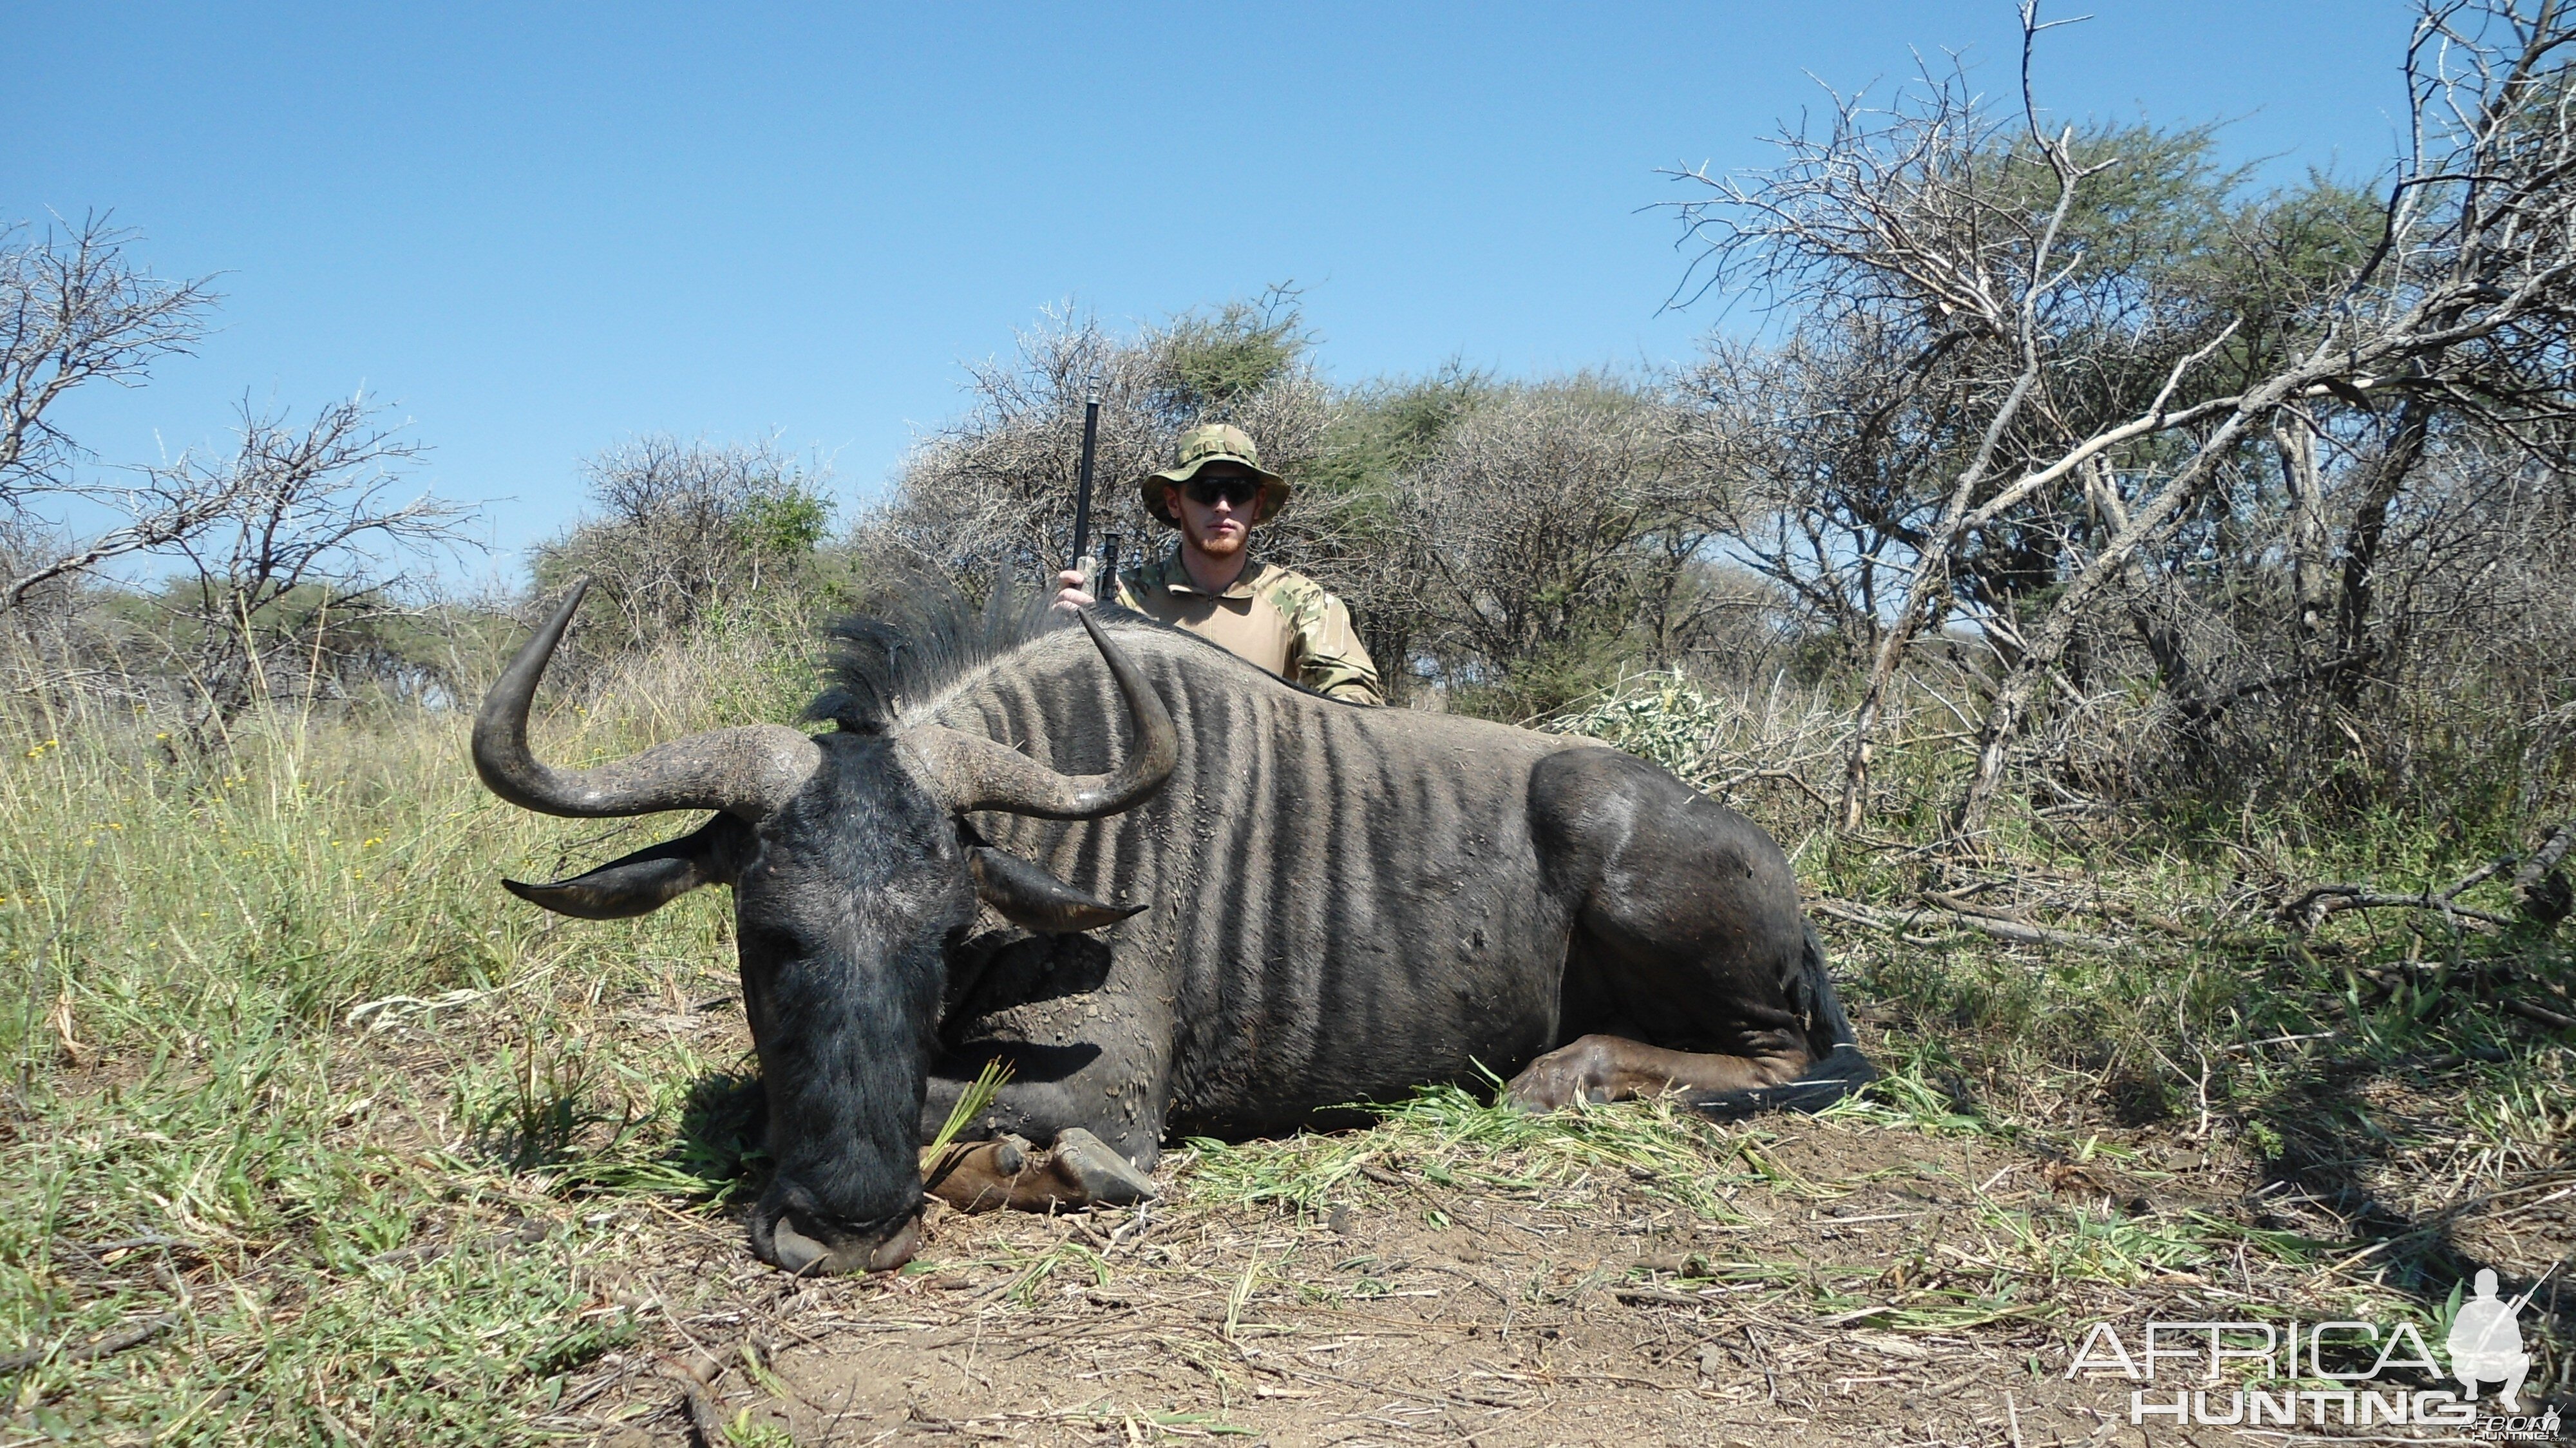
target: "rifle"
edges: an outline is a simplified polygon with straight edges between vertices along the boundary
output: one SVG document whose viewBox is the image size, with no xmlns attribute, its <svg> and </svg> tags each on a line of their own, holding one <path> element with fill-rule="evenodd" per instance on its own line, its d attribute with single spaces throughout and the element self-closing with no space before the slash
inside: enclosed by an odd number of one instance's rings
<svg viewBox="0 0 2576 1448">
<path fill-rule="evenodd" d="M 1100 403 L 1095 393 L 1086 399 L 1082 449 L 1080 457 L 1078 489 L 1072 544 L 1073 569 L 1081 575 L 1083 592 L 1092 592 L 1100 560 L 1088 553 L 1089 527 Z"/>
<path fill-rule="evenodd" d="M 2519 1311 L 2546 1282 L 2567 1259 L 2563 1256 L 2558 1262 L 2552 1264 L 2530 1288 L 2512 1300 L 2508 1305 L 2508 1317 L 2518 1316 Z"/>
</svg>

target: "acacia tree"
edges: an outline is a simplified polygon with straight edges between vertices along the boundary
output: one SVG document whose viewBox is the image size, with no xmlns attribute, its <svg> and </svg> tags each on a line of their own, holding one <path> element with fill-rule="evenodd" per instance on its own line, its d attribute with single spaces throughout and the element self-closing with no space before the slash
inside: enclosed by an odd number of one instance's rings
<svg viewBox="0 0 2576 1448">
<path fill-rule="evenodd" d="M 32 606 L 40 600 L 72 601 L 71 586 L 118 560 L 175 560 L 182 571 L 155 595 L 208 724 L 272 694 L 415 670 L 391 648 L 384 626 L 409 613 L 407 566 L 434 551 L 470 545 L 464 509 L 428 496 L 398 498 L 400 470 L 420 454 L 362 396 L 326 406 L 305 427 L 243 408 L 237 448 L 218 462 L 190 453 L 163 465 L 100 472 L 58 421 L 62 398 L 89 384 L 141 385 L 156 362 L 186 353 L 202 335 L 216 299 L 207 281 L 157 278 L 131 253 L 137 235 L 96 213 L 74 226 L 0 226 L 0 557 L 0 607 L 33 633 Z M 103 514 L 116 521 L 83 535 L 69 520 Z"/>
<path fill-rule="evenodd" d="M 594 514 L 537 551 L 534 570 L 540 588 L 551 590 L 579 576 L 594 579 L 601 597 L 625 616 L 631 641 L 640 645 L 685 630 L 726 603 L 803 582 L 833 511 L 828 473 L 804 466 L 769 441 L 725 445 L 654 434 L 607 449 L 582 467 Z"/>
<path fill-rule="evenodd" d="M 1452 678 L 1468 683 L 1512 681 L 1516 713 L 1551 707 L 1624 659 L 1669 666 L 1723 595 L 1692 586 L 1723 515 L 1721 473 L 1695 442 L 1688 416 L 1657 388 L 1595 375 L 1543 383 L 1492 388 L 1451 421 L 1421 463 L 1401 474 L 1396 505 L 1416 541 L 1397 555 L 1410 582 L 1409 605 L 1433 647 L 1452 655 Z"/>
<path fill-rule="evenodd" d="M 1837 503 L 1819 512 L 1860 525 L 1844 539 L 1794 539 L 1846 580 L 1857 573 L 1875 636 L 1846 758 L 1842 823 L 1861 822 L 1875 732 L 1907 649 L 1951 618 L 1969 622 L 2001 659 L 1953 826 L 1964 837 L 1981 830 L 2001 785 L 2008 749 L 2106 606 L 2177 590 L 2175 549 L 2230 523 L 2223 501 L 2266 446 L 2290 456 L 2294 555 L 2304 559 L 2302 612 L 2324 622 L 2324 483 L 2302 470 L 2309 442 L 2331 440 L 2350 474 L 2333 658 L 2308 667 L 2364 669 L 2388 523 L 2443 416 L 2543 449 L 2567 413 L 2560 388 L 2576 266 L 2568 225 L 2576 131 L 2568 111 L 2567 22 L 2550 0 L 2428 5 L 2407 51 L 2416 135 L 2364 243 L 2344 261 L 2337 238 L 2281 252 L 2302 217 L 2331 234 L 2350 199 L 2319 194 L 2201 231 L 2210 253 L 2172 266 L 2124 262 L 2117 249 L 2074 244 L 2086 214 L 2112 214 L 2143 149 L 2134 138 L 2044 126 L 2028 77 L 2043 23 L 2026 3 L 2022 111 L 2008 118 L 1986 110 L 1959 76 L 1930 77 L 1886 112 L 1839 100 L 1824 135 L 1785 135 L 1782 165 L 1750 176 L 1690 176 L 1712 194 L 1680 208 L 1706 246 L 1704 282 L 1754 290 L 1790 313 L 1803 399 L 1852 396 L 1818 411 L 1857 420 L 1824 480 Z M 1785 573 L 1797 524 L 1760 541 Z M 2265 244 L 2296 263 L 2267 279 Z M 2180 670 L 2188 652 L 2167 646 L 2158 661 Z M 1853 386 L 1873 364 L 1889 384 Z M 2153 635 L 2152 606 L 2132 610 Z"/>
<path fill-rule="evenodd" d="M 1334 396 L 1318 455 L 1301 470 L 1300 486 L 1331 509 L 1339 525 L 1330 538 L 1305 551 L 1304 560 L 1349 604 L 1355 629 L 1380 668 L 1382 686 L 1390 703 L 1405 702 L 1424 651 L 1443 633 L 1426 608 L 1421 530 L 1416 510 L 1454 428 L 1501 391 L 1490 375 L 1454 361 L 1423 377 L 1372 380 Z"/>
<path fill-rule="evenodd" d="M 853 543 L 878 563 L 928 565 L 968 597 L 980 594 L 1002 570 L 1044 577 L 1063 565 L 1075 501 L 1083 400 L 1102 400 L 1094 528 L 1122 538 L 1129 558 L 1164 545 L 1169 529 L 1143 515 L 1134 480 L 1167 460 L 1178 433 L 1203 421 L 1241 424 L 1296 489 L 1294 504 L 1258 534 L 1259 556 L 1305 573 L 1344 599 L 1394 701 L 1419 681 L 1462 686 L 1461 702 L 1525 715 L 1592 687 L 1623 663 L 1671 663 L 1711 645 L 1711 621 L 1769 605 L 1711 563 L 1728 439 L 1650 381 L 1585 375 L 1509 387 L 1463 365 L 1334 391 L 1317 374 L 1291 295 L 1278 292 L 1114 337 L 1094 321 L 1055 317 L 1020 337 L 1017 356 L 970 369 L 971 408 L 909 456 L 889 503 L 863 518 Z"/>
</svg>

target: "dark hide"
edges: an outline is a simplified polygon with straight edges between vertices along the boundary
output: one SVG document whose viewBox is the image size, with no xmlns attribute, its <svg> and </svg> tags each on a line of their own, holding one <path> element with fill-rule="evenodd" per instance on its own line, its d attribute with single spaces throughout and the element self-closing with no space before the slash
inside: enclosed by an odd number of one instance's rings
<svg viewBox="0 0 2576 1448">
<path fill-rule="evenodd" d="M 1697 1110 L 1720 1119 L 1734 1119 L 1768 1110 L 1819 1111 L 1874 1078 L 1875 1070 L 1858 1048 L 1855 1034 L 1833 988 L 1822 943 L 1811 925 L 1803 928 L 1802 969 L 1789 990 L 1794 1012 L 1807 1022 L 1810 1041 L 1830 1048 L 1826 1055 L 1810 1064 L 1795 1080 L 1780 1085 L 1729 1091 L 1688 1093 L 1686 1100 Z"/>
</svg>

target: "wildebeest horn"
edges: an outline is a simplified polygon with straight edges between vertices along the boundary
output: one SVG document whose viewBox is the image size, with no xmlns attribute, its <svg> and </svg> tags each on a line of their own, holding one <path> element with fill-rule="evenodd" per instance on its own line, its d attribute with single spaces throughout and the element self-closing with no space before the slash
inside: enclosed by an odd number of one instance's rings
<svg viewBox="0 0 2576 1448">
<path fill-rule="evenodd" d="M 643 849 L 572 878 L 540 884 L 504 879 L 502 883 L 512 894 L 556 913 L 583 919 L 620 919 L 646 914 L 690 891 L 710 884 L 734 885 L 760 848 L 755 825 L 719 812 L 693 833 Z"/>
<path fill-rule="evenodd" d="M 624 760 L 583 770 L 552 770 L 535 759 L 527 744 L 527 720 L 536 685 L 590 584 L 578 582 L 550 619 L 524 645 L 488 693 L 478 713 L 472 735 L 472 756 L 483 783 L 504 800 L 531 810 L 572 817 L 613 817 L 683 809 L 715 809 L 755 823 L 785 803 L 820 766 L 820 749 L 807 734 L 782 725 L 758 725 L 709 731 L 647 749 Z"/>
<path fill-rule="evenodd" d="M 1171 718 L 1157 695 L 1086 611 L 1077 615 L 1101 654 L 1130 710 L 1139 737 L 1126 765 L 1111 775 L 1061 774 L 992 739 L 939 726 L 921 726 L 907 732 L 904 739 L 928 767 L 934 788 L 952 811 L 962 813 L 987 809 L 1051 819 L 1094 819 L 1118 813 L 1144 800 L 1161 787 L 1177 761 L 1177 737 Z"/>
<path fill-rule="evenodd" d="M 1007 919 L 1030 930 L 1058 934 L 1074 934 L 1113 924 L 1144 911 L 1147 905 L 1114 905 L 1070 886 L 1034 864 L 992 847 L 977 845 L 968 850 L 969 871 L 979 897 Z"/>
</svg>

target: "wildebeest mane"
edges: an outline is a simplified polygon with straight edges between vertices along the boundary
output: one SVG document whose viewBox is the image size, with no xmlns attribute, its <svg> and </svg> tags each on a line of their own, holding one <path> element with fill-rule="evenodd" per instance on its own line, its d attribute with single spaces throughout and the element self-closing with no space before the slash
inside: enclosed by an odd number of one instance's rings
<svg viewBox="0 0 2576 1448">
<path fill-rule="evenodd" d="M 1071 618 L 1052 609 L 1048 593 L 1023 586 L 1005 572 L 980 607 L 939 576 L 927 572 L 903 574 L 871 591 L 857 611 L 825 627 L 824 689 L 807 711 L 808 719 L 831 720 L 847 731 L 887 733 L 921 720 L 948 691 L 973 673 L 1051 629 L 1067 626 Z"/>
</svg>

